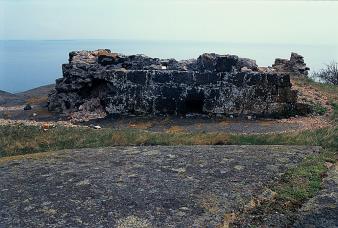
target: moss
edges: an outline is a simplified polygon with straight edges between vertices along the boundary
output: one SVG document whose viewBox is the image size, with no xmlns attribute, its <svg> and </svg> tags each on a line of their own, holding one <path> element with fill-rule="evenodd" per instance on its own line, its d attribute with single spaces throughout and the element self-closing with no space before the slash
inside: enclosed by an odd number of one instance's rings
<svg viewBox="0 0 338 228">
<path fill-rule="evenodd" d="M 307 157 L 299 166 L 290 170 L 283 176 L 282 180 L 278 186 L 275 186 L 274 191 L 276 191 L 280 200 L 284 202 L 289 201 L 298 204 L 303 201 L 314 196 L 316 192 L 320 191 L 321 182 L 323 175 L 327 170 L 325 166 L 324 167 L 324 162 L 328 160 L 332 160 L 335 158 L 335 154 L 331 151 L 331 152 L 324 151 L 320 154 Z"/>
</svg>

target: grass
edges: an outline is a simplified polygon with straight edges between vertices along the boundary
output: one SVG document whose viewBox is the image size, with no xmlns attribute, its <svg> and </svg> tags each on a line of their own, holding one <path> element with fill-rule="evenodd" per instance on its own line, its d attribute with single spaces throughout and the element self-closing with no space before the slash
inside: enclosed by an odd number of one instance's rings
<svg viewBox="0 0 338 228">
<path fill-rule="evenodd" d="M 40 127 L 19 125 L 20 126 L 0 126 L 0 157 L 17 155 L 38 152 L 53 151 L 62 149 L 85 148 L 93 148 L 109 146 L 144 145 L 273 145 L 277 144 L 284 145 L 316 145 L 337 150 L 338 146 L 338 130 L 337 126 L 300 132 L 296 132 L 275 134 L 253 135 L 230 134 L 224 133 L 187 133 L 176 128 L 164 133 L 157 133 L 136 129 L 117 130 L 109 129 L 105 129 L 97 130 L 89 128 L 72 128 L 58 127 L 50 129 L 45 132 Z"/>
<path fill-rule="evenodd" d="M 278 193 L 278 196 L 282 201 L 294 203 L 298 203 L 314 196 L 316 192 L 320 189 L 322 179 L 325 175 L 327 169 L 324 164 L 327 162 L 335 163 L 335 154 L 333 151 L 325 150 L 320 154 L 306 157 L 304 161 L 297 167 L 290 170 L 284 175 L 282 180 L 279 185 L 275 186 L 274 190 Z"/>
<path fill-rule="evenodd" d="M 336 155 L 334 151 L 330 150 L 323 150 L 320 154 L 309 156 L 305 158 L 303 162 L 296 167 L 287 171 L 287 173 L 283 175 L 280 181 L 271 186 L 271 190 L 277 194 L 273 199 L 259 203 L 258 205 L 240 216 L 245 217 L 254 215 L 254 219 L 252 220 L 250 225 L 257 227 L 261 227 L 264 226 L 264 222 L 267 215 L 282 214 L 287 218 L 290 226 L 291 226 L 297 217 L 298 211 L 305 201 L 315 196 L 317 192 L 321 189 L 322 178 L 326 176 L 327 168 L 324 164 L 326 162 L 330 162 L 334 163 L 336 160 Z"/>
<path fill-rule="evenodd" d="M 331 105 L 333 109 L 333 114 L 332 112 L 331 118 L 333 122 L 333 123 L 337 124 L 338 122 L 338 103 L 333 103 L 332 101 Z"/>
</svg>

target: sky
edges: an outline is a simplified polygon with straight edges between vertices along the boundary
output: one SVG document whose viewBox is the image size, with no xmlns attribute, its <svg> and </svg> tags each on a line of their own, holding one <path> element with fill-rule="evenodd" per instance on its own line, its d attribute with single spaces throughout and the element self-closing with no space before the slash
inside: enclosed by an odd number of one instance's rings
<svg viewBox="0 0 338 228">
<path fill-rule="evenodd" d="M 0 39 L 4 40 L 19 39 L 37 40 L 90 39 L 157 40 L 219 41 L 224 42 L 269 43 L 338 45 L 338 1 L 284 1 L 270 0 L 260 1 L 250 0 L 244 1 L 208 0 L 62 0 L 0 0 Z"/>
</svg>

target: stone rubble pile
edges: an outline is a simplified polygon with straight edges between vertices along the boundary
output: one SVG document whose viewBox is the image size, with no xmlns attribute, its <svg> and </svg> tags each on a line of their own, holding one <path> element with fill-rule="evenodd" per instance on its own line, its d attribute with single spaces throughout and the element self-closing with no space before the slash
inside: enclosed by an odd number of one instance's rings
<svg viewBox="0 0 338 228">
<path fill-rule="evenodd" d="M 291 55 L 290 60 L 277 58 L 272 66 L 272 68 L 278 72 L 283 72 L 290 73 L 294 75 L 303 75 L 307 76 L 310 69 L 305 64 L 303 56 L 300 55 L 296 53 L 291 53 Z"/>
</svg>

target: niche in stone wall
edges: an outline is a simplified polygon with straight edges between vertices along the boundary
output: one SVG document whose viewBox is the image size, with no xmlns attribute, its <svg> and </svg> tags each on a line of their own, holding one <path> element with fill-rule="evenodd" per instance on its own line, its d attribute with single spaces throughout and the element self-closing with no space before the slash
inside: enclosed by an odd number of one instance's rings
<svg viewBox="0 0 338 228">
<path fill-rule="evenodd" d="M 184 104 L 184 113 L 203 113 L 204 101 L 204 94 L 202 93 L 197 92 L 196 90 L 191 90 L 193 91 L 190 91 L 185 99 Z"/>
<path fill-rule="evenodd" d="M 101 98 L 99 99 L 105 98 L 106 95 L 109 90 L 109 88 L 108 88 L 110 83 L 104 80 L 100 79 L 93 79 L 92 82 L 82 87 L 78 92 L 78 94 L 82 97 L 87 99 L 90 98 Z"/>
</svg>

